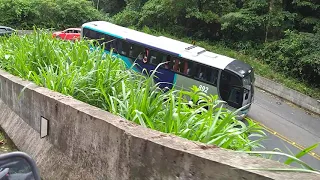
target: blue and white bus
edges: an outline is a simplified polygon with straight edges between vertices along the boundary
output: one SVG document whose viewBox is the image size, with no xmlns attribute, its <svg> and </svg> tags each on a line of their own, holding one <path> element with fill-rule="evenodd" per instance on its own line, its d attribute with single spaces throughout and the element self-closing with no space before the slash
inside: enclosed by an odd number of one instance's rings
<svg viewBox="0 0 320 180">
<path fill-rule="evenodd" d="M 108 54 L 112 48 L 114 53 L 118 54 L 128 67 L 131 67 L 134 61 L 142 67 L 134 66 L 140 70 L 145 69 L 149 72 L 155 69 L 158 64 L 166 61 L 167 63 L 159 67 L 156 82 L 161 82 L 161 88 L 165 87 L 172 88 L 173 84 L 177 87 L 189 88 L 195 85 L 204 92 L 210 94 L 217 95 L 228 104 L 230 110 L 234 110 L 246 106 L 240 113 L 240 117 L 246 116 L 250 108 L 254 95 L 254 72 L 252 67 L 242 61 L 211 52 L 207 51 L 203 48 L 198 46 L 186 43 L 162 36 L 155 36 L 103 21 L 96 21 L 82 24 L 81 38 L 93 39 L 97 39 L 99 43 L 105 43 L 105 50 Z"/>
</svg>

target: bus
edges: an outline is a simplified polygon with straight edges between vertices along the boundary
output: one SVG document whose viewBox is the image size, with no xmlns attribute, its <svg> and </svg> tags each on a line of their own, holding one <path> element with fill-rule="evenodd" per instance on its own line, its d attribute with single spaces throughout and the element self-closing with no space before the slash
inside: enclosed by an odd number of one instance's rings
<svg viewBox="0 0 320 180">
<path fill-rule="evenodd" d="M 134 66 L 135 70 L 141 72 L 143 68 L 148 72 L 152 71 L 161 63 L 163 63 L 157 70 L 155 81 L 160 84 L 160 88 L 169 88 L 176 87 L 191 88 L 194 84 L 202 91 L 207 94 L 218 95 L 219 98 L 227 103 L 227 109 L 234 110 L 241 108 L 239 112 L 238 117 L 242 119 L 247 115 L 254 98 L 254 71 L 252 67 L 242 61 L 212 52 L 193 44 L 190 44 L 162 36 L 155 36 L 124 27 L 105 21 L 93 21 L 85 23 L 81 26 L 81 39 L 90 39 L 97 40 L 98 44 L 105 43 L 105 52 L 110 54 L 111 48 L 113 53 L 120 57 L 125 63 L 127 67 L 131 67 L 134 62 L 140 66 Z"/>
</svg>

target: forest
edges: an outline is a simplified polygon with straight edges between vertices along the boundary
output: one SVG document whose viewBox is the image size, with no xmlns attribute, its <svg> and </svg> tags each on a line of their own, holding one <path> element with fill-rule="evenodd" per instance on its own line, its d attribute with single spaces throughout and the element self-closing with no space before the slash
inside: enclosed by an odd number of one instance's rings
<svg viewBox="0 0 320 180">
<path fill-rule="evenodd" d="M 69 27 L 79 27 L 85 22 L 95 20 L 103 20 L 110 21 L 123 26 L 149 30 L 150 33 L 158 33 L 167 34 L 178 39 L 194 40 L 200 44 L 207 45 L 211 51 L 224 52 L 228 56 L 232 50 L 234 57 L 247 62 L 254 66 L 258 74 L 282 82 L 292 88 L 316 98 L 320 98 L 320 0 L 314 0 L 185 0 L 76 0 L 2 0 L 0 4 L 0 24 L 20 29 L 29 29 L 35 27 L 61 29 Z"/>
</svg>

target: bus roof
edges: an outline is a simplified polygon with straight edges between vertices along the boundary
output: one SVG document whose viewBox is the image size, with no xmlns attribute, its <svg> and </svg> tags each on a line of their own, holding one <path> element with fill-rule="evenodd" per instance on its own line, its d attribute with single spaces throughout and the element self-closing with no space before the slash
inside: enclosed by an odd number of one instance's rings
<svg viewBox="0 0 320 180">
<path fill-rule="evenodd" d="M 82 25 L 82 28 L 86 27 L 86 28 L 100 32 L 106 34 L 129 41 L 133 42 L 158 49 L 174 55 L 179 56 L 183 58 L 189 59 L 193 61 L 220 69 L 225 69 L 231 62 L 235 61 L 235 59 L 222 55 L 207 51 L 204 48 L 176 40 L 162 36 L 155 36 L 124 27 L 104 21 L 92 21 L 94 22 L 89 22 Z"/>
</svg>

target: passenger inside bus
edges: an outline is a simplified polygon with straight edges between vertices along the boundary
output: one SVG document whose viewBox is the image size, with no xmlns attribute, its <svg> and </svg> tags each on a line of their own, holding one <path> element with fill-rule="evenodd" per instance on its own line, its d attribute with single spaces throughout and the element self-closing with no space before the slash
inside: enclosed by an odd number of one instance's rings
<svg viewBox="0 0 320 180">
<path fill-rule="evenodd" d="M 174 65 L 173 70 L 176 72 L 180 72 L 179 61 L 178 59 L 174 59 Z"/>
<path fill-rule="evenodd" d="M 170 69 L 170 65 L 171 57 L 169 54 L 166 59 L 165 67 L 166 69 Z"/>
</svg>

